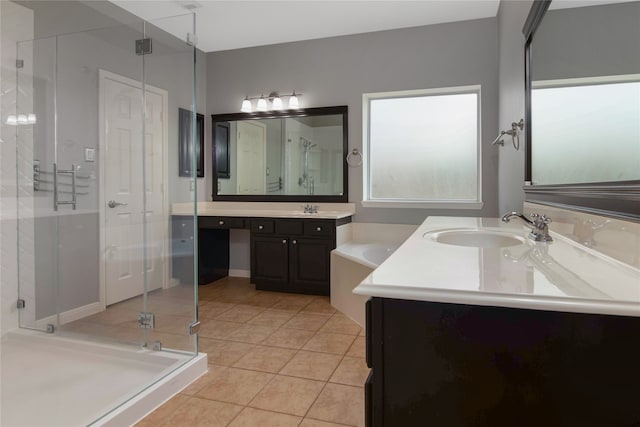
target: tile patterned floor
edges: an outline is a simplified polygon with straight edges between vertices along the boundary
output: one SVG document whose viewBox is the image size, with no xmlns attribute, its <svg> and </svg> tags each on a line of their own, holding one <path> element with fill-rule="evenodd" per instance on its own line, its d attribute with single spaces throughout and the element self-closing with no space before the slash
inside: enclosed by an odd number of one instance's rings
<svg viewBox="0 0 640 427">
<path fill-rule="evenodd" d="M 199 288 L 200 351 L 208 353 L 209 372 L 138 423 L 138 427 L 200 426 L 261 427 L 280 426 L 319 427 L 364 426 L 364 383 L 369 372 L 365 360 L 365 340 L 362 328 L 332 307 L 327 297 L 256 291 L 246 278 L 226 278 Z M 172 334 L 168 323 L 164 328 L 166 335 Z"/>
</svg>

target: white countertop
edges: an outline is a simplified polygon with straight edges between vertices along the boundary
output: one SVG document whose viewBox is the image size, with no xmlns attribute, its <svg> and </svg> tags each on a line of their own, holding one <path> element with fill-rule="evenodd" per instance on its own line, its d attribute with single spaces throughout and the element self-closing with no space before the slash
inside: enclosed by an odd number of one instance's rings
<svg viewBox="0 0 640 427">
<path fill-rule="evenodd" d="M 309 203 L 314 206 L 318 206 L 318 213 L 303 213 L 303 206 L 306 203 L 284 203 L 250 202 L 199 202 L 196 204 L 192 202 L 185 203 L 174 203 L 172 206 L 172 215 L 193 215 L 194 211 L 194 204 L 197 205 L 197 216 L 254 217 L 293 218 L 316 219 L 340 219 L 354 215 L 355 211 L 355 205 L 351 203 Z"/>
<path fill-rule="evenodd" d="M 354 289 L 354 293 L 379 297 L 440 302 L 559 311 L 608 314 L 640 317 L 640 270 L 607 257 L 553 232 L 553 243 L 536 243 L 526 237 L 530 230 L 517 220 L 506 223 L 494 218 L 429 217 L 392 255 Z M 440 243 L 431 238 L 432 232 L 455 228 L 482 229 L 514 233 L 523 237 L 522 243 L 507 247 L 489 248 L 469 247 Z"/>
</svg>

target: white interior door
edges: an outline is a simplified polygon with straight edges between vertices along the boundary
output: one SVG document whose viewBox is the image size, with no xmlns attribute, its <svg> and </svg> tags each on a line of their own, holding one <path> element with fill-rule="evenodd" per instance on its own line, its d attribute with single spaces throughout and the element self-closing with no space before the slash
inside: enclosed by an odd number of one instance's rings
<svg viewBox="0 0 640 427">
<path fill-rule="evenodd" d="M 237 121 L 237 171 L 244 171 L 237 176 L 237 194 L 266 194 L 266 126 L 261 123 L 249 121 Z"/>
<path fill-rule="evenodd" d="M 143 148 L 142 108 L 141 83 L 106 72 L 101 72 L 101 105 L 104 128 L 102 152 L 103 159 L 102 168 L 103 238 L 103 265 L 106 306 L 142 294 L 145 289 L 145 269 L 148 291 L 163 287 L 165 224 L 163 143 L 166 131 L 164 121 L 167 92 L 147 87 L 146 98 L 145 143 Z"/>
</svg>

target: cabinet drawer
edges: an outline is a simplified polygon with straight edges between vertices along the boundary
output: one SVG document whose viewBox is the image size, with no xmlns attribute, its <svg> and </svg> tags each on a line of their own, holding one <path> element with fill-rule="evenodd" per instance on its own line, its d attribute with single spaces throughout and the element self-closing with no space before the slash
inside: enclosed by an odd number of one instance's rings
<svg viewBox="0 0 640 427">
<path fill-rule="evenodd" d="M 198 218 L 199 224 L 199 228 L 216 229 L 244 228 L 244 221 L 242 218 L 228 217 L 208 217 L 200 216 Z"/>
<path fill-rule="evenodd" d="M 274 220 L 260 219 L 255 219 L 251 221 L 251 232 L 256 233 L 273 233 L 274 229 Z"/>
<path fill-rule="evenodd" d="M 321 221 L 304 221 L 304 234 L 307 236 L 316 236 L 331 237 L 333 229 L 333 225 L 329 223 Z"/>
<path fill-rule="evenodd" d="M 303 235 L 303 220 L 278 220 L 275 224 L 276 233 L 286 235 Z"/>
</svg>

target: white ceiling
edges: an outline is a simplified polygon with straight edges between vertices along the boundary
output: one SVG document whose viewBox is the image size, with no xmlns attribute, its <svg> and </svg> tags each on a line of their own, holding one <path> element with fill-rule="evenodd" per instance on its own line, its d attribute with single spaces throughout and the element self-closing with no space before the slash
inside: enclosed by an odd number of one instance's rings
<svg viewBox="0 0 640 427">
<path fill-rule="evenodd" d="M 190 0 L 110 0 L 115 4 L 184 40 L 186 28 L 190 28 L 191 16 L 171 19 L 158 19 L 163 17 L 181 15 L 190 12 L 184 7 L 195 6 L 196 21 L 197 47 L 206 52 L 216 51 L 369 32 L 491 17 L 496 16 L 500 0 L 379 0 L 375 1 L 365 0 L 282 0 L 278 1 L 264 0 L 244 1 Z"/>
</svg>

